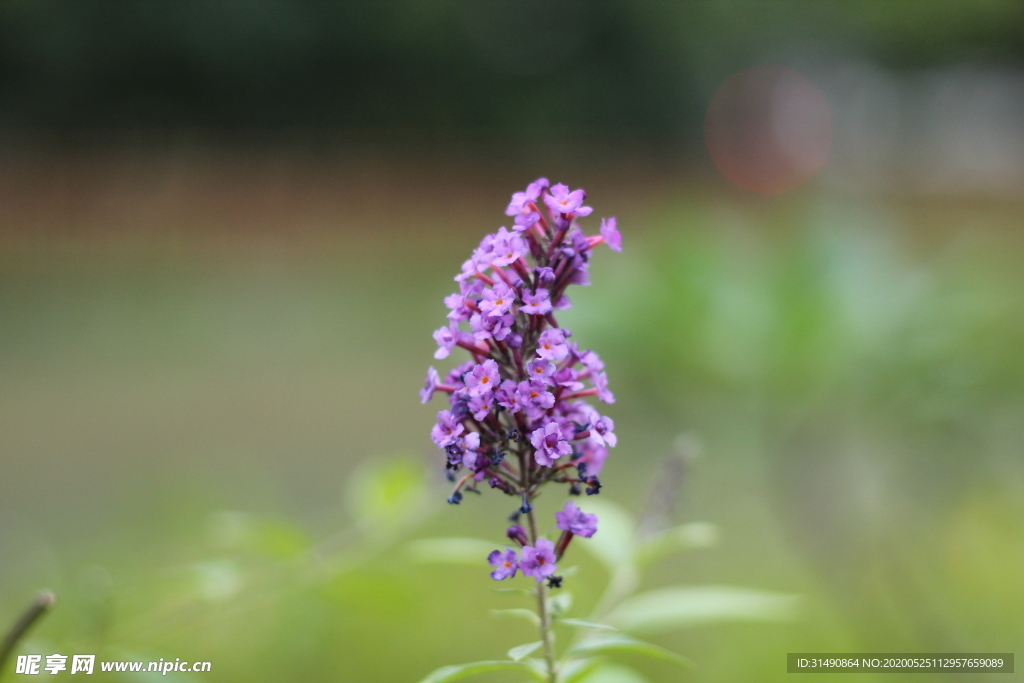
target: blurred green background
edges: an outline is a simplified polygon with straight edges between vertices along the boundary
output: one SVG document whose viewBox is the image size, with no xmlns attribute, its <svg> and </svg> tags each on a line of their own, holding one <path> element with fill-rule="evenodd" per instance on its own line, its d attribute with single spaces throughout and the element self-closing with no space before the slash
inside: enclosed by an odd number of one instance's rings
<svg viewBox="0 0 1024 683">
<path fill-rule="evenodd" d="M 489 609 L 520 606 L 495 592 L 484 565 L 418 564 L 407 549 L 410 538 L 470 535 L 501 542 L 508 501 L 494 494 L 447 507 L 441 461 L 427 434 L 440 403 L 421 407 L 417 397 L 455 273 L 483 234 L 504 224 L 507 198 L 539 175 L 587 189 L 597 215 L 617 215 L 626 241 L 623 254 L 600 253 L 564 324 L 608 363 L 619 443 L 607 465 L 602 495 L 651 520 L 647 499 L 667 458 L 688 455 L 681 485 L 671 492 L 671 522 L 714 522 L 720 543 L 656 563 L 643 586 L 727 584 L 802 595 L 799 619 L 783 623 L 715 623 L 651 637 L 697 662 L 691 673 L 640 660 L 627 662 L 649 681 L 781 681 L 790 651 L 1008 652 L 1024 639 L 1024 77 L 1023 6 L 1007 2 L 411 2 L 373 3 L 134 3 L 8 2 L 0 12 L 0 622 L 12 622 L 38 588 L 53 588 L 60 604 L 23 645 L 24 653 L 97 653 L 101 659 L 211 660 L 212 672 L 176 680 L 416 681 L 438 665 L 493 658 L 534 637 L 528 624 L 490 618 Z M 788 192 L 766 196 L 735 187 L 713 165 L 701 134 L 710 97 L 731 73 L 770 62 L 804 74 L 830 103 L 829 158 L 812 179 Z M 571 589 L 584 615 L 598 597 L 605 570 L 582 551 Z M 917 674 L 912 680 L 974 677 Z"/>
</svg>

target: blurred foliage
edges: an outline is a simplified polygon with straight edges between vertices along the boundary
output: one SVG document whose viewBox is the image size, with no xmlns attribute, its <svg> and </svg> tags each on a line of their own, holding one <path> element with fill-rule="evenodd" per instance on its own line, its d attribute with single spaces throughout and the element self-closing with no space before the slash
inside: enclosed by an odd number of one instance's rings
<svg viewBox="0 0 1024 683">
<path fill-rule="evenodd" d="M 698 130 L 710 89 L 729 73 L 766 59 L 780 59 L 779 44 L 815 56 L 822 48 L 882 62 L 890 67 L 913 67 L 956 60 L 1014 64 L 1023 54 L 1024 10 L 1012 0 L 907 0 L 897 3 L 875 0 L 825 4 L 808 0 L 762 3 L 722 0 L 635 3 L 624 0 L 492 0 L 488 2 L 392 0 L 341 2 L 250 0 L 246 2 L 159 1 L 138 3 L 61 0 L 11 0 L 0 5 L 0 116 L 7 125 L 35 128 L 213 127 L 232 134 L 239 130 L 316 126 L 528 136 L 576 136 L 595 129 L 619 136 L 693 134 Z"/>
<path fill-rule="evenodd" d="M 618 211 L 626 242 L 624 253 L 595 255 L 592 286 L 579 291 L 565 321 L 583 345 L 601 351 L 619 400 L 610 408 L 621 444 L 605 466 L 601 532 L 580 547 L 558 642 L 563 653 L 596 622 L 618 628 L 593 644 L 614 647 L 624 663 L 577 671 L 583 681 L 782 681 L 786 651 L 1011 651 L 1024 635 L 1020 562 L 1024 539 L 1024 358 L 1024 278 L 1020 270 L 1020 207 L 799 195 L 761 204 L 674 186 L 662 196 L 648 192 Z M 2 261 L 0 422 L 6 451 L 0 487 L 0 618 L 11 621 L 36 587 L 53 587 L 61 604 L 22 646 L 26 653 L 95 652 L 106 659 L 180 657 L 214 662 L 204 680 L 413 681 L 450 662 L 505 659 L 510 645 L 537 639 L 519 593 L 495 593 L 480 552 L 504 544 L 497 521 L 510 512 L 500 496 L 483 496 L 445 507 L 438 464 L 426 436 L 433 413 L 414 399 L 431 352 L 430 331 L 463 249 L 456 229 L 378 237 L 373 250 L 346 247 L 310 255 L 210 256 L 50 253 Z M 653 500 L 649 479 L 668 480 L 657 464 L 675 446 L 688 452 L 673 500 Z M 690 658 L 693 671 L 624 653 L 623 632 Z M 414 216 L 453 216 L 417 203 Z M 514 681 L 513 674 L 495 673 L 481 680 Z M 378 457 L 405 449 L 417 455 Z"/>
</svg>

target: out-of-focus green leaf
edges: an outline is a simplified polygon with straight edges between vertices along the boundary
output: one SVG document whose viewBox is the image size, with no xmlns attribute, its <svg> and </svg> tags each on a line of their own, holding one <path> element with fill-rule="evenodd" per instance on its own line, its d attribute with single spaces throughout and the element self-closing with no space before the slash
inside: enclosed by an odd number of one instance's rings
<svg viewBox="0 0 1024 683">
<path fill-rule="evenodd" d="M 797 618 L 799 596 L 726 586 L 697 586 L 693 587 L 675 587 L 650 591 L 625 600 L 605 618 L 608 622 L 626 631 L 656 632 L 698 624 L 726 621 L 788 621 Z"/>
<path fill-rule="evenodd" d="M 518 661 L 531 654 L 543 645 L 543 641 L 537 641 L 518 646 L 510 649 L 507 654 L 513 661 Z"/>
<path fill-rule="evenodd" d="M 579 506 L 584 512 L 598 514 L 598 531 L 592 538 L 576 538 L 573 547 L 580 546 L 592 554 L 611 570 L 633 562 L 635 553 L 635 544 L 634 540 L 636 525 L 634 518 L 625 508 L 610 501 L 587 499 L 580 501 Z"/>
<path fill-rule="evenodd" d="M 637 562 L 642 565 L 648 565 L 662 558 L 677 552 L 692 549 L 709 547 L 717 543 L 719 536 L 717 526 L 704 522 L 696 522 L 678 526 L 665 530 L 642 542 L 637 549 Z"/>
<path fill-rule="evenodd" d="M 537 678 L 534 668 L 527 663 L 514 661 L 482 661 L 467 664 L 448 666 L 436 670 L 420 681 L 420 683 L 446 683 L 481 674 L 502 671 L 513 671 L 528 672 Z"/>
<path fill-rule="evenodd" d="M 579 679 L 574 679 L 582 683 L 648 683 L 647 679 L 632 669 L 623 666 L 606 663 L 602 663 L 588 671 L 589 675 Z"/>
<path fill-rule="evenodd" d="M 523 608 L 515 608 L 513 609 L 491 610 L 492 615 L 499 618 L 520 618 L 528 620 L 535 626 L 539 626 L 540 622 L 540 618 L 536 613 L 531 610 Z"/>
<path fill-rule="evenodd" d="M 566 613 L 571 607 L 573 603 L 573 598 L 571 593 L 567 591 L 561 591 L 556 594 L 548 598 L 548 608 L 553 614 L 558 615 Z"/>
<path fill-rule="evenodd" d="M 354 518 L 377 525 L 399 526 L 420 516 L 427 500 L 426 478 L 421 465 L 411 458 L 394 458 L 386 460 L 372 459 L 362 464 L 350 478 L 346 500 Z"/>
<path fill-rule="evenodd" d="M 618 630 L 614 627 L 609 625 L 580 619 L 570 618 L 564 618 L 562 619 L 558 619 L 558 623 L 572 626 L 583 629 L 602 630 Z"/>
<path fill-rule="evenodd" d="M 493 593 L 506 594 L 529 595 L 535 595 L 534 591 L 529 590 L 520 588 L 502 588 L 498 589 L 493 589 Z"/>
<path fill-rule="evenodd" d="M 472 538 L 441 537 L 411 541 L 407 546 L 407 550 L 412 560 L 418 563 L 436 563 L 480 565 L 493 550 L 497 549 L 494 543 Z"/>
<path fill-rule="evenodd" d="M 220 549 L 256 553 L 280 559 L 288 559 L 300 556 L 311 547 L 311 540 L 305 530 L 297 525 L 280 519 L 268 518 L 232 511 L 222 511 L 211 515 L 208 524 L 208 534 L 211 544 Z"/>
<path fill-rule="evenodd" d="M 616 633 L 617 634 L 603 634 L 597 635 L 580 642 L 570 649 L 568 656 L 588 655 L 611 652 L 628 652 L 673 663 L 685 667 L 693 667 L 692 662 L 686 658 L 663 648 L 625 635 Z"/>
<path fill-rule="evenodd" d="M 593 671 L 604 663 L 604 659 L 599 657 L 593 658 L 583 658 L 566 660 L 560 663 L 558 671 L 558 683 L 577 683 Z"/>
</svg>

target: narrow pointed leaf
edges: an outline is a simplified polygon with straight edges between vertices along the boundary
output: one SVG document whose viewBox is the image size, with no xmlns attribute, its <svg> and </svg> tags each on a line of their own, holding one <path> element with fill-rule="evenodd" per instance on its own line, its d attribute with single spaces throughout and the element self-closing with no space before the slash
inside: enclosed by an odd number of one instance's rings
<svg viewBox="0 0 1024 683">
<path fill-rule="evenodd" d="M 716 525 L 704 522 L 695 522 L 674 527 L 663 531 L 646 540 L 640 544 L 637 553 L 638 562 L 646 565 L 680 551 L 710 547 L 717 543 L 719 535 Z"/>
<path fill-rule="evenodd" d="M 557 619 L 557 623 L 564 624 L 584 629 L 597 630 L 607 630 L 614 631 L 618 630 L 616 627 L 605 624 L 593 622 L 585 620 L 572 618 Z"/>
<path fill-rule="evenodd" d="M 663 648 L 625 635 L 617 634 L 603 634 L 589 638 L 575 645 L 569 652 L 569 656 L 586 655 L 613 652 L 628 652 L 673 663 L 685 667 L 693 667 L 692 662 L 686 658 Z"/>
<path fill-rule="evenodd" d="M 577 683 L 586 677 L 597 668 L 603 665 L 605 661 L 602 657 L 596 657 L 592 658 L 585 658 L 564 660 L 560 664 L 558 670 L 558 683 Z"/>
<path fill-rule="evenodd" d="M 525 663 L 513 661 L 482 661 L 472 663 L 443 667 L 436 670 L 420 681 L 420 683 L 447 683 L 482 674 L 499 671 L 511 671 L 528 672 L 536 678 L 536 674 L 532 667 Z"/>
<path fill-rule="evenodd" d="M 667 588 L 646 592 L 625 600 L 605 618 L 607 622 L 625 631 L 651 633 L 700 624 L 730 621 L 791 621 L 798 616 L 799 596 L 726 586 L 696 586 Z"/>
<path fill-rule="evenodd" d="M 530 655 L 543 645 L 542 640 L 514 647 L 508 651 L 508 656 L 513 660 L 517 662 Z"/>
</svg>

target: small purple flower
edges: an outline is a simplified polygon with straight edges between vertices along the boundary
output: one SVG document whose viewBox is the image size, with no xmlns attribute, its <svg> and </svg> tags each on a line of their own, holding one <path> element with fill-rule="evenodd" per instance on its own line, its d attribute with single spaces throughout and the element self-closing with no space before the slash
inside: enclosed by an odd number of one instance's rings
<svg viewBox="0 0 1024 683">
<path fill-rule="evenodd" d="M 568 214 L 583 217 L 589 215 L 592 211 L 592 207 L 582 206 L 587 194 L 581 189 L 570 192 L 568 187 L 563 184 L 556 184 L 550 188 L 550 194 L 544 197 L 544 201 L 551 211 L 560 214 Z"/>
<path fill-rule="evenodd" d="M 565 343 L 565 335 L 562 329 L 556 328 L 550 328 L 541 333 L 538 342 L 537 354 L 540 358 L 552 361 L 559 361 L 563 359 L 567 356 L 569 351 L 568 347 Z"/>
<path fill-rule="evenodd" d="M 503 282 L 497 282 L 493 288 L 485 289 L 482 294 L 482 298 L 479 304 L 480 309 L 487 317 L 499 317 L 509 312 L 512 306 L 516 302 L 515 290 Z"/>
<path fill-rule="evenodd" d="M 592 377 L 595 386 L 598 390 L 598 398 L 602 401 L 610 404 L 615 402 L 615 398 L 613 394 L 608 388 L 608 381 L 606 373 L 601 372 Z"/>
<path fill-rule="evenodd" d="M 588 370 L 593 374 L 597 374 L 603 371 L 605 366 L 598 355 L 593 350 L 588 350 L 579 355 L 579 359 Z"/>
<path fill-rule="evenodd" d="M 492 551 L 488 557 L 488 562 L 492 566 L 497 568 L 490 573 L 491 578 L 495 580 L 501 580 L 514 577 L 519 566 L 517 553 L 513 549 L 506 547 L 504 552 L 497 550 Z"/>
<path fill-rule="evenodd" d="M 425 404 L 430 401 L 440 381 L 439 376 L 435 368 L 431 366 L 428 371 L 424 385 L 420 392 L 421 403 Z"/>
<path fill-rule="evenodd" d="M 542 288 L 538 288 L 534 294 L 527 290 L 523 291 L 522 297 L 524 304 L 520 308 L 522 312 L 532 315 L 545 315 L 552 311 L 552 305 L 549 299 L 549 293 L 547 289 Z"/>
<path fill-rule="evenodd" d="M 531 414 L 535 412 L 539 413 L 551 408 L 554 404 L 555 400 L 553 394 L 547 390 L 547 385 L 542 381 L 524 381 L 518 385 L 516 393 L 517 402 L 525 408 L 532 409 Z"/>
<path fill-rule="evenodd" d="M 472 371 L 465 376 L 465 385 L 469 392 L 470 396 L 490 395 L 499 387 L 501 380 L 497 363 L 493 360 L 487 360 L 480 364 L 475 366 Z"/>
<path fill-rule="evenodd" d="M 617 222 L 615 217 L 606 218 L 601 220 L 600 230 L 600 234 L 604 241 L 612 251 L 622 252 L 622 240 L 621 235 L 617 228 Z"/>
<path fill-rule="evenodd" d="M 494 239 L 491 263 L 493 266 L 502 267 L 510 265 L 526 254 L 528 250 L 525 241 L 517 234 L 513 232 L 508 232 L 503 226 L 498 232 Z"/>
<path fill-rule="evenodd" d="M 567 501 L 562 511 L 555 513 L 558 528 L 582 537 L 588 538 L 592 537 L 597 530 L 597 526 L 598 518 L 596 514 L 588 514 L 581 511 L 573 501 Z"/>
<path fill-rule="evenodd" d="M 551 379 L 557 386 L 561 386 L 570 392 L 577 391 L 583 388 L 584 384 L 577 379 L 579 372 L 571 367 L 566 367 L 559 370 L 552 375 Z"/>
<path fill-rule="evenodd" d="M 517 394 L 517 384 L 512 380 L 504 380 L 495 394 L 495 399 L 499 405 L 506 409 L 511 413 L 516 413 L 522 410 L 522 406 L 519 402 Z"/>
<path fill-rule="evenodd" d="M 451 322 L 447 327 L 441 327 L 432 334 L 439 347 L 433 356 L 437 359 L 444 359 L 449 355 L 457 340 L 455 335 L 456 331 Z"/>
<path fill-rule="evenodd" d="M 541 538 L 536 541 L 536 546 L 525 546 L 522 551 L 522 560 L 519 566 L 525 576 L 529 576 L 539 581 L 551 575 L 557 570 L 554 543 L 545 538 Z"/>
<path fill-rule="evenodd" d="M 473 333 L 473 338 L 480 341 L 492 338 L 498 341 L 502 341 L 509 336 L 515 321 L 514 317 L 510 314 L 506 314 L 502 316 L 494 317 L 478 314 L 474 314 L 470 320 L 470 327 Z"/>
<path fill-rule="evenodd" d="M 556 366 L 551 362 L 543 358 L 537 358 L 527 363 L 526 372 L 531 381 L 536 380 L 546 383 L 550 383 L 550 378 L 555 372 Z"/>
<path fill-rule="evenodd" d="M 491 393 L 486 392 L 476 395 L 471 395 L 467 405 L 470 412 L 477 421 L 484 420 L 492 408 L 493 400 Z"/>
<path fill-rule="evenodd" d="M 571 308 L 572 304 L 570 298 L 566 295 L 562 294 L 553 304 L 553 308 L 556 310 L 563 310 Z"/>
<path fill-rule="evenodd" d="M 531 183 L 527 187 L 525 192 L 517 192 L 512 195 L 512 199 L 505 212 L 506 216 L 512 216 L 529 212 L 531 210 L 528 204 L 537 200 L 540 196 L 543 190 L 550 186 L 548 179 L 542 177 Z"/>
<path fill-rule="evenodd" d="M 472 314 L 472 310 L 467 304 L 468 297 L 460 293 L 453 293 L 444 299 L 444 303 L 451 311 L 448 315 L 449 319 L 456 322 L 468 320 Z"/>
<path fill-rule="evenodd" d="M 607 443 L 608 446 L 614 447 L 617 443 L 617 438 L 613 431 L 614 427 L 614 423 L 612 419 L 606 416 L 602 416 L 595 422 L 591 425 L 591 432 L 595 439 L 601 443 Z"/>
<path fill-rule="evenodd" d="M 448 445 L 454 443 L 463 432 L 465 428 L 459 421 L 455 419 L 450 411 L 446 410 L 441 410 L 437 416 L 437 424 L 432 428 L 431 435 L 432 439 L 439 448 L 443 448 Z"/>
<path fill-rule="evenodd" d="M 532 432 L 530 436 L 531 442 L 535 449 L 535 459 L 538 464 L 549 468 L 558 458 L 571 454 L 572 448 L 564 439 L 560 426 L 555 422 L 550 422 L 543 427 Z"/>
</svg>

